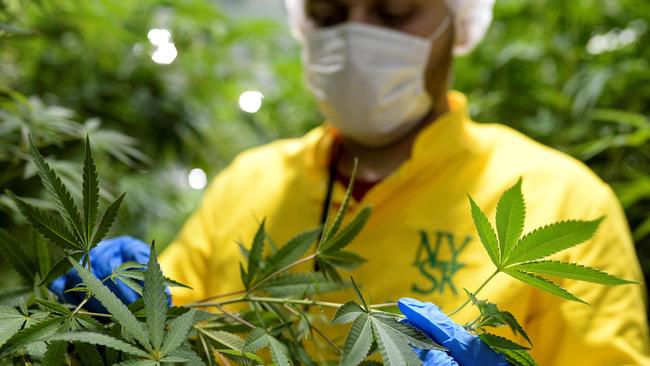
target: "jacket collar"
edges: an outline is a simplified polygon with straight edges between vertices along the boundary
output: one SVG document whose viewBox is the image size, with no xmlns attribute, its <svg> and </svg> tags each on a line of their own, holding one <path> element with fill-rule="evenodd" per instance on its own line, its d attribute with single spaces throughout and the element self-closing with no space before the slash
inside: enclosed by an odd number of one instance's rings
<svg viewBox="0 0 650 366">
<path fill-rule="evenodd" d="M 422 130 L 416 138 L 412 148 L 411 157 L 406 161 L 392 174 L 370 191 L 364 200 L 370 201 L 374 204 L 387 197 L 392 190 L 387 187 L 395 187 L 415 176 L 424 169 L 431 173 L 447 161 L 463 151 L 471 150 L 475 144 L 470 129 L 472 122 L 469 117 L 467 99 L 461 92 L 450 91 L 448 95 L 450 110 L 445 114 L 439 117 Z M 308 148 L 306 159 L 307 169 L 310 176 L 318 181 L 317 185 L 318 189 L 314 190 L 315 198 L 322 201 L 325 195 L 329 163 L 333 146 L 339 133 L 327 123 L 308 133 L 305 137 Z M 339 183 L 335 188 L 333 197 L 335 202 L 341 198 L 345 190 Z"/>
</svg>

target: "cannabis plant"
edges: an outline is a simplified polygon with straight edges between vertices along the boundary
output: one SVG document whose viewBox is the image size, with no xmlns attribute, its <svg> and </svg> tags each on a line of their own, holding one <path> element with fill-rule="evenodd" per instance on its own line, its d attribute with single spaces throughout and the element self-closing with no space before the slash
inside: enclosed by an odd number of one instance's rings
<svg viewBox="0 0 650 366">
<path fill-rule="evenodd" d="M 336 216 L 322 227 L 299 234 L 280 247 L 269 236 L 262 221 L 249 246 L 241 245 L 246 264 L 240 266 L 243 290 L 209 298 L 183 307 L 171 307 L 166 286 L 186 286 L 165 277 L 159 267 L 153 242 L 148 263 L 126 262 L 105 278 L 96 278 L 90 271 L 90 252 L 109 231 L 124 195 L 113 202 L 99 215 L 99 182 L 90 144 L 87 138 L 83 171 L 83 200 L 81 211 L 63 183 L 32 143 L 31 153 L 42 183 L 56 205 L 56 216 L 8 192 L 31 225 L 42 237 L 60 248 L 61 258 L 52 265 L 53 252 L 39 239 L 33 249 L 0 229 L 1 252 L 18 272 L 33 285 L 30 295 L 16 307 L 0 306 L 0 362 L 49 365 L 150 365 L 173 364 L 203 365 L 224 364 L 258 365 L 270 362 L 279 366 L 295 364 L 314 365 L 326 359 L 314 360 L 305 347 L 306 340 L 319 337 L 334 356 L 329 361 L 343 365 L 376 364 L 379 356 L 385 365 L 416 365 L 420 362 L 412 348 L 445 350 L 421 331 L 402 321 L 404 316 L 389 311 L 395 304 L 368 304 L 354 279 L 345 280 L 340 271 L 356 269 L 365 259 L 345 249 L 363 228 L 371 213 L 369 208 L 361 209 L 348 225 L 343 225 L 351 193 L 352 183 Z M 503 195 L 498 204 L 495 230 L 477 204 L 470 198 L 471 212 L 482 243 L 497 270 L 474 292 L 467 291 L 468 301 L 450 315 L 471 304 L 479 310 L 479 317 L 464 326 L 515 365 L 535 365 L 527 351 L 532 344 L 523 328 L 511 313 L 499 309 L 497 305 L 478 298 L 480 290 L 497 275 L 503 273 L 535 287 L 572 301 L 582 301 L 543 276 L 547 275 L 617 286 L 629 282 L 588 267 L 545 259 L 550 255 L 582 243 L 591 238 L 602 220 L 559 222 L 522 235 L 525 213 L 520 181 Z M 79 275 L 82 284 L 68 291 L 81 292 L 83 300 L 77 305 L 59 302 L 47 288 L 53 279 L 71 269 Z M 320 327 L 319 317 L 311 308 L 330 308 L 335 311 L 332 324 L 352 324 L 343 345 L 329 338 Z M 121 281 L 143 297 L 127 306 L 105 285 L 109 281 Z M 316 295 L 352 286 L 358 298 L 343 304 L 319 301 Z M 508 326 L 527 341 L 526 346 L 490 333 L 489 327 Z M 90 301 L 98 301 L 106 312 L 91 312 L 84 306 Z M 318 266 L 318 271 L 301 271 L 305 263 Z M 225 307 L 233 304 L 247 305 L 234 312 Z"/>
</svg>

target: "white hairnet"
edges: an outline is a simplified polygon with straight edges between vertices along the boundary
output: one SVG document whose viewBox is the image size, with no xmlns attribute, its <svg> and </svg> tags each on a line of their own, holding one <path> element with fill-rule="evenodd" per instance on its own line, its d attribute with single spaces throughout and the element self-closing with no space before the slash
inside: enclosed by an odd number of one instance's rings
<svg viewBox="0 0 650 366">
<path fill-rule="evenodd" d="M 492 11 L 495 0 L 447 0 L 454 17 L 455 33 L 454 55 L 465 55 L 472 51 L 477 44 L 483 39 L 492 21 Z M 302 40 L 305 33 L 313 28 L 313 23 L 307 18 L 304 5 L 306 0 L 285 0 L 286 5 L 289 17 L 289 24 L 295 37 Z"/>
</svg>

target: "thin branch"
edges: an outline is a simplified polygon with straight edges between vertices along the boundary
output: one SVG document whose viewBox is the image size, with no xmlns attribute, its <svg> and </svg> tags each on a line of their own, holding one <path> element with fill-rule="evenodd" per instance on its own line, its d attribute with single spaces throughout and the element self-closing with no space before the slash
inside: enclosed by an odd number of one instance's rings
<svg viewBox="0 0 650 366">
<path fill-rule="evenodd" d="M 70 317 L 72 317 L 77 314 L 86 303 L 90 300 L 91 296 L 92 295 L 88 294 L 86 296 L 79 304 L 71 314 Z"/>
<path fill-rule="evenodd" d="M 186 305 L 190 307 L 191 307 L 197 304 L 198 304 L 215 300 L 222 298 L 234 296 L 238 295 L 242 295 L 246 294 L 246 290 L 240 290 L 236 291 L 223 294 L 207 297 L 196 302 L 191 304 Z"/>
<path fill-rule="evenodd" d="M 295 309 L 293 304 L 284 304 L 284 307 L 288 309 L 293 314 L 306 320 L 309 325 L 310 329 L 312 330 L 322 338 L 334 349 L 336 353 L 340 355 L 342 353 L 341 349 L 337 346 L 335 342 L 323 333 L 318 327 L 314 326 L 312 322 L 305 316 L 299 311 Z"/>
<path fill-rule="evenodd" d="M 477 296 L 480 291 L 501 271 L 498 268 L 492 275 L 485 280 L 473 294 L 475 296 Z M 463 304 L 447 315 L 449 317 L 450 317 L 461 311 L 461 310 L 471 302 L 471 298 L 468 298 Z"/>
<path fill-rule="evenodd" d="M 250 288 L 246 293 L 247 296 L 269 281 L 279 275 L 286 272 L 291 269 L 305 263 L 309 262 L 317 257 L 319 253 L 315 253 L 299 260 L 284 267 L 280 269 L 268 276 L 263 279 Z"/>
<path fill-rule="evenodd" d="M 213 364 L 213 360 L 209 350 L 208 347 L 207 343 L 205 341 L 203 334 L 200 334 L 203 332 L 200 332 L 198 336 L 199 336 L 199 340 L 201 341 L 202 345 L 210 366 L 214 365 Z"/>
<path fill-rule="evenodd" d="M 252 329 L 258 328 L 254 325 L 235 314 L 224 309 L 222 305 L 218 304 L 213 305 L 218 308 L 223 314 L 235 320 L 248 327 Z"/>
</svg>

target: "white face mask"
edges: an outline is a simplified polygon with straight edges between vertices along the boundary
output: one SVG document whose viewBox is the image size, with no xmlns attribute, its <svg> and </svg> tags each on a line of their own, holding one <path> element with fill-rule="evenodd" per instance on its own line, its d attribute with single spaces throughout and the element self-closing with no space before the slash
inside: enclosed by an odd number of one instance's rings
<svg viewBox="0 0 650 366">
<path fill-rule="evenodd" d="M 366 146 L 380 146 L 390 144 L 407 134 L 431 110 L 432 102 L 425 88 L 425 71 L 433 42 L 446 30 L 450 23 L 448 16 L 430 37 L 424 38 L 380 27 L 351 22 L 329 28 L 313 30 L 306 38 L 303 55 L 308 84 L 320 104 L 322 111 L 330 123 L 351 139 Z"/>
</svg>

